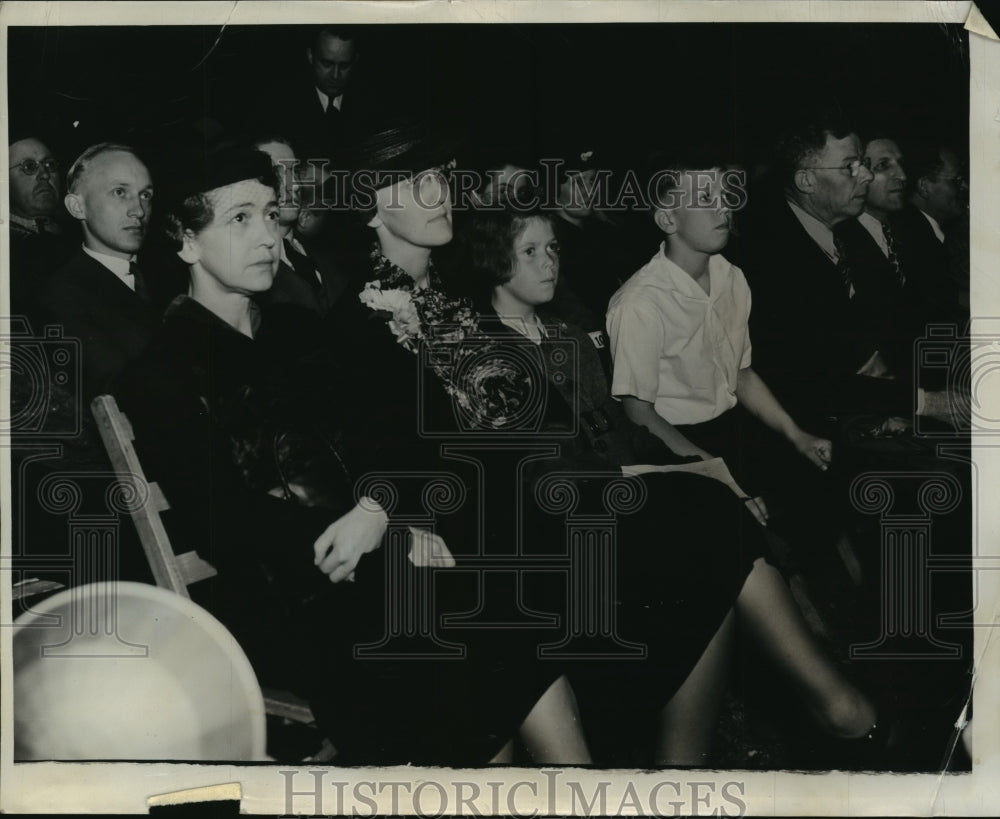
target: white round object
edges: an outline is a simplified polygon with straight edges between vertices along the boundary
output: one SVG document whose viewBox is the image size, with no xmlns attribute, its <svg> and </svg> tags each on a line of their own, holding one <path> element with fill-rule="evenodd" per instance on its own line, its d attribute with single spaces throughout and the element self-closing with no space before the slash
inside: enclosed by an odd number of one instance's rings
<svg viewBox="0 0 1000 819">
<path fill-rule="evenodd" d="M 191 600 L 164 589 L 134 582 L 98 583 L 67 589 L 41 602 L 16 620 L 13 639 L 14 673 L 15 760 L 265 760 L 266 727 L 263 697 L 248 659 L 228 630 L 214 617 Z"/>
</svg>

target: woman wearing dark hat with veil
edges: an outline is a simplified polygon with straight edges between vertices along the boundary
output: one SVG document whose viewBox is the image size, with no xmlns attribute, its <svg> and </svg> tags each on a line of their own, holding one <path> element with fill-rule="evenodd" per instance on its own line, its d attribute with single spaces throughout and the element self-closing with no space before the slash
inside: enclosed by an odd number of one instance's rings
<svg viewBox="0 0 1000 819">
<path fill-rule="evenodd" d="M 409 554 L 401 586 L 386 587 L 381 544 L 389 522 L 384 510 L 371 497 L 359 496 L 337 448 L 336 408 L 351 396 L 320 388 L 331 380 L 330 362 L 319 352 L 306 356 L 286 320 L 275 333 L 252 299 L 271 286 L 279 258 L 277 181 L 269 158 L 261 152 L 227 149 L 210 156 L 178 190 L 167 221 L 178 255 L 190 270 L 190 291 L 170 304 L 159 334 L 113 390 L 136 432 L 137 445 L 150 478 L 159 481 L 171 505 L 170 536 L 193 547 L 220 571 L 217 578 L 194 586 L 191 593 L 234 632 L 265 684 L 286 686 L 306 697 L 344 763 L 483 764 L 494 759 L 517 730 L 538 763 L 590 761 L 562 681 L 548 690 L 550 679 L 529 685 L 475 659 L 364 657 L 355 649 L 379 645 L 388 611 L 430 567 L 454 562 L 430 532 L 409 528 Z"/>
</svg>

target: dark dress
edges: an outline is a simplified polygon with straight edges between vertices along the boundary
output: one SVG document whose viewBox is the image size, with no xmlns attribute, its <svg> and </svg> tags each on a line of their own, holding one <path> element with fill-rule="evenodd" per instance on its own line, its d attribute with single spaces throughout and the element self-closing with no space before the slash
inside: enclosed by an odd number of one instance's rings
<svg viewBox="0 0 1000 819">
<path fill-rule="evenodd" d="M 564 324 L 560 335 L 536 346 L 492 317 L 480 317 L 473 328 L 459 341 L 441 337 L 455 326 L 441 316 L 457 316 L 468 329 L 473 327 L 457 302 L 440 311 L 436 306 L 423 324 L 429 340 L 412 351 L 401 345 L 387 327 L 388 315 L 348 299 L 333 323 L 343 342 L 364 353 L 353 355 L 354 417 L 345 420 L 345 428 L 389 430 L 384 440 L 353 454 L 371 470 L 395 464 L 450 472 L 465 484 L 466 505 L 436 525 L 459 563 L 437 602 L 478 622 L 492 622 L 493 649 L 513 665 L 537 653 L 570 674 L 598 763 L 627 762 L 631 751 L 651 740 L 655 714 L 681 685 L 733 604 L 755 559 L 762 554 L 762 538 L 751 518 L 722 483 L 684 473 L 651 473 L 636 479 L 622 477 L 621 465 L 638 463 L 676 463 L 679 460 L 645 429 L 632 424 L 611 396 L 598 353 L 590 336 Z M 376 259 L 376 277 L 385 289 L 412 287 L 412 280 L 384 259 Z M 519 561 L 520 570 L 507 588 L 500 577 Z M 466 381 L 433 364 L 435 357 L 452 363 L 451 373 L 465 373 Z M 556 626 L 543 624 L 531 614 L 555 614 Z M 516 611 L 504 597 L 504 590 L 517 595 Z"/>
<path fill-rule="evenodd" d="M 337 390 L 336 372 L 322 354 L 304 355 L 290 319 L 265 316 L 253 340 L 239 333 L 192 299 L 181 297 L 168 310 L 161 330 L 114 390 L 136 433 L 136 445 L 150 479 L 159 481 L 172 507 L 166 521 L 172 542 L 194 548 L 220 571 L 218 577 L 192 588 L 192 595 L 227 625 L 247 652 L 263 684 L 285 686 L 305 696 L 346 764 L 484 764 L 511 737 L 541 691 L 530 690 L 472 649 L 465 656 L 356 656 L 359 645 L 377 645 L 386 633 L 388 613 L 411 587 L 423 588 L 429 569 L 417 569 L 404 559 L 393 561 L 399 585 L 386 585 L 387 544 L 362 558 L 354 582 L 331 583 L 313 564 L 313 542 L 339 515 L 353 506 L 353 483 L 337 450 L 336 404 L 351 397 Z M 271 494 L 291 485 L 309 485 L 311 507 Z"/>
</svg>

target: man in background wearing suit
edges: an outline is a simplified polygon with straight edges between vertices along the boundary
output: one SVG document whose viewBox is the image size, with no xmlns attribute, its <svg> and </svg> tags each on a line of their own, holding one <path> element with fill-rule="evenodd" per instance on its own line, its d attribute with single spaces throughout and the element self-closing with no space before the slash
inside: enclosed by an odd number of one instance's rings
<svg viewBox="0 0 1000 819">
<path fill-rule="evenodd" d="M 866 141 L 865 156 L 873 176 L 867 192 L 863 210 L 857 219 L 846 220 L 837 228 L 838 236 L 852 266 L 862 273 L 867 288 L 863 295 L 870 312 L 879 318 L 879 356 L 891 374 L 910 373 L 914 367 L 914 343 L 925 333 L 926 313 L 914 284 L 917 277 L 913 264 L 904 264 L 903 237 L 897 218 L 906 203 L 907 175 L 904 169 L 902 152 L 897 141 L 882 135 L 876 135 Z"/>
<path fill-rule="evenodd" d="M 25 315 L 34 320 L 36 315 L 36 294 L 42 281 L 72 255 L 73 249 L 58 219 L 61 201 L 61 176 L 58 162 L 49 149 L 41 140 L 30 134 L 13 140 L 9 147 L 10 163 L 10 269 L 11 311 L 13 315 Z"/>
<path fill-rule="evenodd" d="M 130 146 L 102 143 L 87 148 L 69 169 L 64 203 L 70 215 L 81 223 L 83 244 L 76 254 L 47 280 L 39 295 L 39 307 L 45 323 L 60 325 L 66 337 L 77 338 L 81 344 L 83 398 L 86 402 L 106 388 L 129 361 L 142 351 L 159 323 L 160 315 L 149 301 L 147 285 L 135 260 L 146 236 L 152 209 L 153 186 L 149 171 Z"/>
<path fill-rule="evenodd" d="M 281 239 L 281 261 L 270 290 L 262 294 L 260 300 L 263 305 L 294 305 L 321 316 L 325 316 L 346 287 L 346 279 L 341 273 L 332 252 L 325 252 L 321 239 L 305 237 L 298 232 L 300 224 L 309 222 L 308 217 L 304 218 L 297 189 L 297 173 L 299 161 L 289 141 L 280 135 L 258 138 L 252 146 L 269 155 L 280 177 L 279 232 Z"/>
<path fill-rule="evenodd" d="M 902 239 L 901 251 L 903 262 L 913 271 L 912 285 L 919 290 L 924 302 L 936 308 L 932 316 L 933 321 L 966 323 L 969 311 L 968 208 L 968 187 L 957 155 L 947 148 L 935 149 L 922 157 L 918 155 L 912 165 L 913 190 L 909 203 L 896 217 Z"/>
<path fill-rule="evenodd" d="M 303 159 L 331 160 L 336 164 L 342 161 L 346 141 L 360 110 L 365 109 L 363 95 L 355 88 L 357 71 L 361 56 L 361 45 L 355 30 L 350 27 L 325 26 L 314 29 L 305 48 L 306 68 L 295 78 L 282 78 L 274 93 L 280 101 L 280 109 L 261 112 L 249 125 L 250 130 L 256 132 L 279 129 L 291 139 Z"/>
</svg>

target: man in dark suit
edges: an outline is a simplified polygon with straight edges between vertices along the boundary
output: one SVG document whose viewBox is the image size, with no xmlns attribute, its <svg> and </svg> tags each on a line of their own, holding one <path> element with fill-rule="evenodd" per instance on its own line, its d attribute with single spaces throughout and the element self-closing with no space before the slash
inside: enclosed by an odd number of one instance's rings
<svg viewBox="0 0 1000 819">
<path fill-rule="evenodd" d="M 282 78 L 274 96 L 281 101 L 279 112 L 261 113 L 256 121 L 250 123 L 250 130 L 259 131 L 279 127 L 293 142 L 304 159 L 331 160 L 336 164 L 342 164 L 345 144 L 358 119 L 367 106 L 366 93 L 356 87 L 358 64 L 361 59 L 361 43 L 356 30 L 351 27 L 322 26 L 312 30 L 305 52 L 307 66 L 294 78 Z"/>
<path fill-rule="evenodd" d="M 878 346 L 880 358 L 894 377 L 912 372 L 914 360 L 914 343 L 924 335 L 928 314 L 913 280 L 917 278 L 914 261 L 903 252 L 905 237 L 897 217 L 906 205 L 907 176 L 903 166 L 903 155 L 896 140 L 880 136 L 868 140 L 865 146 L 865 156 L 873 174 L 862 213 L 855 219 L 847 219 L 837 227 L 837 234 L 853 267 L 864 275 L 866 286 L 863 296 L 871 314 L 877 318 Z"/>
<path fill-rule="evenodd" d="M 261 304 L 269 305 L 293 305 L 324 317 L 344 290 L 346 279 L 332 254 L 324 251 L 321 241 L 315 236 L 307 238 L 297 233 L 300 223 L 314 227 L 310 218 L 304 217 L 297 188 L 301 166 L 289 141 L 280 135 L 257 139 L 253 146 L 270 156 L 281 179 L 281 198 L 279 212 L 279 233 L 281 241 L 280 264 L 271 289 L 260 295 Z"/>
<path fill-rule="evenodd" d="M 10 270 L 11 310 L 14 315 L 25 315 L 34 320 L 36 316 L 36 294 L 42 281 L 69 258 L 74 250 L 57 218 L 60 209 L 61 177 L 58 162 L 46 145 L 33 135 L 15 138 L 9 146 L 10 164 Z"/>
<path fill-rule="evenodd" d="M 901 209 L 894 219 L 901 239 L 900 250 L 901 259 L 907 268 L 910 283 L 925 304 L 932 307 L 931 321 L 965 323 L 968 317 L 968 188 L 957 156 L 949 149 L 943 148 L 923 157 L 918 155 L 913 166 L 914 186 L 909 205 Z M 964 246 L 964 258 L 952 253 L 952 245 Z"/>
<path fill-rule="evenodd" d="M 835 228 L 861 214 L 873 176 L 858 137 L 849 126 L 831 117 L 793 129 L 779 142 L 776 172 L 780 174 L 781 190 L 771 201 L 759 204 L 746 236 L 745 271 L 752 290 L 751 336 L 754 346 L 754 364 L 783 404 L 805 424 L 837 414 L 857 412 L 906 413 L 911 401 L 908 388 L 885 378 L 887 367 L 879 354 L 881 316 L 872 306 L 877 288 L 866 265 L 853 265 Z"/>
<path fill-rule="evenodd" d="M 80 222 L 84 240 L 76 254 L 47 280 L 39 294 L 39 308 L 45 323 L 61 326 L 66 337 L 80 339 L 83 397 L 86 402 L 106 388 L 130 360 L 139 355 L 158 325 L 161 316 L 148 300 L 148 288 L 135 258 L 144 241 L 151 213 L 153 191 L 150 173 L 131 147 L 102 142 L 89 148 L 72 164 L 67 177 L 67 193 L 63 202 L 72 217 Z"/>
</svg>

